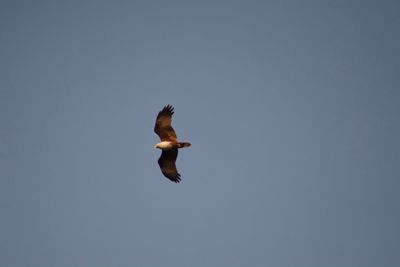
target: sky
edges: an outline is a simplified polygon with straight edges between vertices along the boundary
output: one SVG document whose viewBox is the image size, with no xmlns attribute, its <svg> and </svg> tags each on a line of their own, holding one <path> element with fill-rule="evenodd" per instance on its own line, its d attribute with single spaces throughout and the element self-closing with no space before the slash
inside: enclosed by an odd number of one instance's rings
<svg viewBox="0 0 400 267">
<path fill-rule="evenodd" d="M 400 4 L 396 1 L 234 1 L 86 1 L 3 1 L 0 8 L 0 265 L 12 267 L 127 266 L 200 266 L 269 266 L 273 267 L 400 266 L 400 119 L 400 30 Z M 168 103 L 175 107 L 173 125 L 180 139 L 192 143 L 192 147 L 180 150 L 177 165 L 183 181 L 179 184 L 172 183 L 161 174 L 157 162 L 160 152 L 153 146 L 160 141 L 153 131 L 156 114 Z"/>
</svg>

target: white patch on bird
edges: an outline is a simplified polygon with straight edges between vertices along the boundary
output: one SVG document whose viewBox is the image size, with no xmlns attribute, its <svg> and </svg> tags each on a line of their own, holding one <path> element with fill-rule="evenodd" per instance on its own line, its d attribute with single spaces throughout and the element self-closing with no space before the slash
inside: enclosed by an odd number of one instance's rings
<svg viewBox="0 0 400 267">
<path fill-rule="evenodd" d="M 156 144 L 155 148 L 158 148 L 162 150 L 168 150 L 172 148 L 173 146 L 172 147 L 172 142 L 167 141 L 163 141 L 161 142 L 157 144 Z"/>
</svg>

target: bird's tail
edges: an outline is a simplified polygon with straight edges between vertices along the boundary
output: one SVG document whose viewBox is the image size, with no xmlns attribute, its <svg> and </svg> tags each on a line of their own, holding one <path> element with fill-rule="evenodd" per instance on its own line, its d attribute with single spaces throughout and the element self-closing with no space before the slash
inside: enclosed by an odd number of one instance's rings
<svg viewBox="0 0 400 267">
<path fill-rule="evenodd" d="M 179 148 L 188 147 L 192 146 L 191 145 L 191 143 L 187 142 L 181 142 L 177 145 L 179 145 Z"/>
</svg>

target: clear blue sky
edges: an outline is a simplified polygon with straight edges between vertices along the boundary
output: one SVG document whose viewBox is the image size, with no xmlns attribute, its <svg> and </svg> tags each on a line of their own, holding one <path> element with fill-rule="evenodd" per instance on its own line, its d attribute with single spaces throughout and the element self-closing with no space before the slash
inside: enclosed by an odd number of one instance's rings
<svg viewBox="0 0 400 267">
<path fill-rule="evenodd" d="M 11 267 L 163 266 L 274 267 L 400 266 L 400 103 L 400 4 L 396 1 L 2 1 L 0 11 L 0 265 Z M 177 164 L 182 177 L 182 184 L 172 183 L 161 175 L 157 162 L 160 151 L 153 148 L 158 139 L 153 130 L 156 113 L 166 104 L 173 104 L 176 111 L 173 124 L 180 138 L 193 146 L 180 152 Z"/>
</svg>

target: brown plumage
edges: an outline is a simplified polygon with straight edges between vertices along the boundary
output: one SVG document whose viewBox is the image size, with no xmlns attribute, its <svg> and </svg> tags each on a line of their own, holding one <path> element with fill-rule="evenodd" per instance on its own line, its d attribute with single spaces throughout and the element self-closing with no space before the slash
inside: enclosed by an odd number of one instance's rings
<svg viewBox="0 0 400 267">
<path fill-rule="evenodd" d="M 175 132 L 171 125 L 172 120 L 172 116 L 174 113 L 174 109 L 171 105 L 167 105 L 159 112 L 156 121 L 154 129 L 155 133 L 159 136 L 161 141 L 176 141 L 177 137 Z"/>
<path fill-rule="evenodd" d="M 162 150 L 162 154 L 158 160 L 158 163 L 163 174 L 166 177 L 172 181 L 178 183 L 180 182 L 180 175 L 177 170 L 175 163 L 178 155 L 178 148 L 188 147 L 192 144 L 185 142 L 180 142 L 177 140 L 177 136 L 174 130 L 171 125 L 172 120 L 172 116 L 174 113 L 174 109 L 171 105 L 167 105 L 159 112 L 156 121 L 154 128 L 154 132 L 160 137 L 161 142 L 154 147 Z"/>
</svg>

